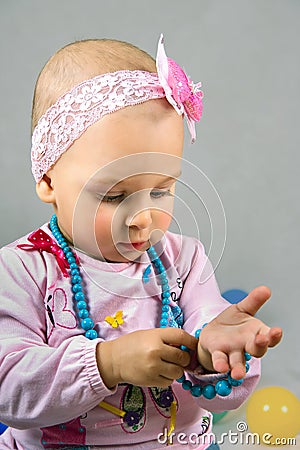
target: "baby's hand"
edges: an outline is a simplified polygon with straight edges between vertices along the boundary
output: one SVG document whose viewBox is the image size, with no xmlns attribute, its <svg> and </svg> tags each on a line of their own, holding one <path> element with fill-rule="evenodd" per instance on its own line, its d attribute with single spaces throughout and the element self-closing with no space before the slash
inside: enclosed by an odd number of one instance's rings
<svg viewBox="0 0 300 450">
<path fill-rule="evenodd" d="M 120 383 L 123 382 L 140 386 L 148 386 L 167 387 L 176 379 L 182 376 L 184 371 L 184 367 L 188 366 L 190 362 L 190 355 L 179 348 L 182 344 L 192 350 L 197 350 L 197 339 L 181 329 L 171 328 L 165 328 L 163 329 L 156 329 L 137 331 L 122 336 L 116 339 L 98 344 L 96 354 L 99 371 L 103 380 L 107 387 L 111 388 Z"/>
<path fill-rule="evenodd" d="M 231 376 L 236 379 L 242 379 L 245 375 L 245 365 L 244 352 L 247 352 L 253 356 L 258 357 L 262 357 L 266 352 L 269 347 L 273 347 L 279 343 L 282 336 L 282 332 L 281 328 L 270 328 L 261 321 L 253 316 L 268 299 L 272 292 L 266 287 L 262 286 L 254 289 L 245 299 L 238 303 L 230 306 L 204 327 L 200 334 L 198 346 L 198 358 L 200 362 L 206 369 L 224 373 L 231 369 Z"/>
</svg>

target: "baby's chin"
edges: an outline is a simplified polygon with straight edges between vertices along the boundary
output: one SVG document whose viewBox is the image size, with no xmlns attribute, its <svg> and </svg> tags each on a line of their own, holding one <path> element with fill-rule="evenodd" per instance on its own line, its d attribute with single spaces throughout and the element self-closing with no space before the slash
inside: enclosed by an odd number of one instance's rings
<svg viewBox="0 0 300 450">
<path fill-rule="evenodd" d="M 146 254 L 151 245 L 149 242 L 143 249 L 139 250 L 132 247 L 132 250 L 128 249 L 126 252 L 123 250 L 116 250 L 112 252 L 106 253 L 102 253 L 98 248 L 95 252 L 90 249 L 75 248 L 90 257 L 99 261 L 106 262 L 111 264 L 118 263 L 125 263 L 140 262 L 141 258 Z"/>
</svg>

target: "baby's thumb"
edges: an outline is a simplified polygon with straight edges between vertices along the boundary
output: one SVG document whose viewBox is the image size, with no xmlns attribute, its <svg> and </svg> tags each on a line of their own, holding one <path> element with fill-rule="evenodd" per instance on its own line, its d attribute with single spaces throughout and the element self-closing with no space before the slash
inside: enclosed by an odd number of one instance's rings
<svg viewBox="0 0 300 450">
<path fill-rule="evenodd" d="M 249 293 L 247 297 L 237 304 L 238 309 L 242 312 L 248 314 L 252 316 L 254 316 L 257 312 L 262 306 L 270 297 L 271 296 L 271 292 L 269 288 L 265 286 L 259 286 L 254 289 Z"/>
</svg>

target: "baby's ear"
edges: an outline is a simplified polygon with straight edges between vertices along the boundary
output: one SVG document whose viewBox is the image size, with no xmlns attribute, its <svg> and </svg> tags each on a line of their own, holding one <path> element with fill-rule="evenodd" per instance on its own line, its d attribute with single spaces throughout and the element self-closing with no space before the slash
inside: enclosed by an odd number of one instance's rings
<svg viewBox="0 0 300 450">
<path fill-rule="evenodd" d="M 48 203 L 55 203 L 55 197 L 54 190 L 52 187 L 51 183 L 51 179 L 48 175 L 44 175 L 41 181 L 39 181 L 36 185 L 36 192 L 38 196 L 43 202 Z"/>
</svg>

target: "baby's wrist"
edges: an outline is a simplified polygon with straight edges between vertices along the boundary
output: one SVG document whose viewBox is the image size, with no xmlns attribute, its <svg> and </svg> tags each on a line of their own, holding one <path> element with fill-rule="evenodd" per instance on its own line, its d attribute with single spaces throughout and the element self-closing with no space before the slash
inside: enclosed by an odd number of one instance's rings
<svg viewBox="0 0 300 450">
<path fill-rule="evenodd" d="M 96 348 L 96 357 L 98 369 L 103 382 L 108 389 L 113 389 L 121 381 L 116 372 L 115 368 L 113 364 L 112 351 L 112 341 L 105 341 L 99 343 Z"/>
</svg>

